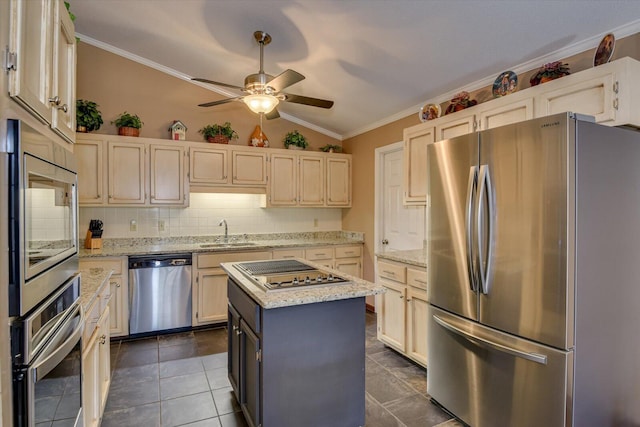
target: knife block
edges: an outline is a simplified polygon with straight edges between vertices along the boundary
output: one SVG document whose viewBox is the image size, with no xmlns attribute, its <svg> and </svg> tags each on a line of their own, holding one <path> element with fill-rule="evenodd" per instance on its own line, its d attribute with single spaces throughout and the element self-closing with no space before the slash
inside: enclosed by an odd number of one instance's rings
<svg viewBox="0 0 640 427">
<path fill-rule="evenodd" d="M 85 249 L 101 249 L 102 247 L 102 238 L 94 238 L 93 239 L 91 230 L 88 230 L 85 239 L 85 243 L 84 245 Z"/>
</svg>

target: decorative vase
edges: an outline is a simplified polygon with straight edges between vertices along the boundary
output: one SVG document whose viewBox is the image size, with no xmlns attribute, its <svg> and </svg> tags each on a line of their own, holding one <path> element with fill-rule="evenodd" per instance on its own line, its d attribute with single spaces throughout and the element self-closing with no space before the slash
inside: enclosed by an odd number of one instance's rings
<svg viewBox="0 0 640 427">
<path fill-rule="evenodd" d="M 228 137 L 224 135 L 219 134 L 211 137 L 207 137 L 208 142 L 212 143 L 227 144 L 229 143 L 229 139 Z"/>
<path fill-rule="evenodd" d="M 125 136 L 129 136 L 138 137 L 140 132 L 141 131 L 137 128 L 129 127 L 122 127 L 118 128 L 118 135 Z"/>
<path fill-rule="evenodd" d="M 86 126 L 78 125 L 77 126 L 76 131 L 82 133 L 88 133 L 87 128 Z"/>
<path fill-rule="evenodd" d="M 249 139 L 249 146 L 262 147 L 269 147 L 269 142 L 267 136 L 262 132 L 261 128 L 258 124 L 254 130 Z"/>
<path fill-rule="evenodd" d="M 293 150 L 305 150 L 303 149 L 305 148 L 301 147 L 294 145 L 290 145 L 286 148 Z"/>
</svg>

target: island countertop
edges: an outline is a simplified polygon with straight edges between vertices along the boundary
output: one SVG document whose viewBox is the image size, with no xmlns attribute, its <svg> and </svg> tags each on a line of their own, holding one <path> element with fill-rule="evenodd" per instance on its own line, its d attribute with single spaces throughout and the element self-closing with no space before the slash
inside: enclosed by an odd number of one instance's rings
<svg viewBox="0 0 640 427">
<path fill-rule="evenodd" d="M 298 259 L 299 261 L 319 269 L 346 278 L 349 282 L 330 285 L 304 287 L 293 290 L 287 290 L 267 292 L 247 278 L 235 267 L 236 263 L 222 263 L 221 266 L 234 281 L 253 299 L 263 308 L 267 309 L 324 302 L 363 297 L 385 293 L 386 289 L 382 286 L 344 273 L 340 271 L 326 267 L 308 260 Z"/>
</svg>

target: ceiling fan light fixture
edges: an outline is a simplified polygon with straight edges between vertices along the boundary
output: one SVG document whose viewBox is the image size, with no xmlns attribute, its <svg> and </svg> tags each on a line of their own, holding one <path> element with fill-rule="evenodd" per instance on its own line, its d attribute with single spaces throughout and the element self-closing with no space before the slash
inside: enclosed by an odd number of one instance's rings
<svg viewBox="0 0 640 427">
<path fill-rule="evenodd" d="M 261 94 L 254 94 L 252 95 L 248 95 L 243 98 L 243 102 L 249 107 L 249 109 L 255 113 L 268 113 L 272 111 L 279 103 L 279 99 L 273 95 Z"/>
</svg>

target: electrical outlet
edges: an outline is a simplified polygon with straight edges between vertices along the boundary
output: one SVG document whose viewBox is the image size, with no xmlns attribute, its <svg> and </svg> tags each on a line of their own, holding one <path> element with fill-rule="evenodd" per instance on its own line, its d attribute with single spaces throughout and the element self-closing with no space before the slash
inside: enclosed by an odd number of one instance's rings
<svg viewBox="0 0 640 427">
<path fill-rule="evenodd" d="M 314 227 L 318 227 L 318 220 L 319 219 L 315 218 L 313 220 L 313 225 Z"/>
<path fill-rule="evenodd" d="M 158 230 L 161 232 L 165 231 L 165 221 L 163 220 L 158 220 Z"/>
<path fill-rule="evenodd" d="M 130 220 L 130 231 L 132 232 L 136 232 L 137 230 L 137 224 L 136 220 Z"/>
</svg>

